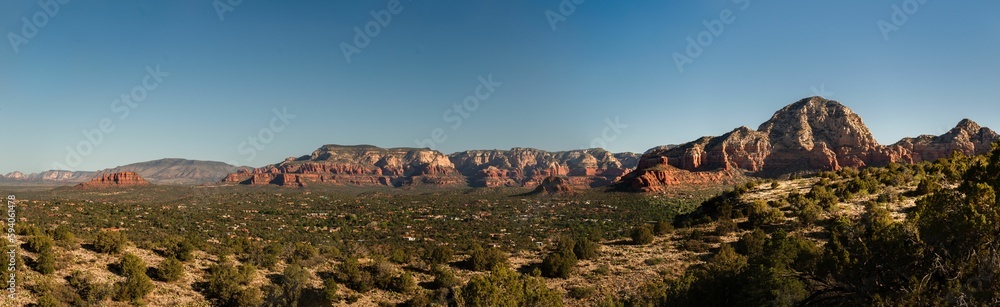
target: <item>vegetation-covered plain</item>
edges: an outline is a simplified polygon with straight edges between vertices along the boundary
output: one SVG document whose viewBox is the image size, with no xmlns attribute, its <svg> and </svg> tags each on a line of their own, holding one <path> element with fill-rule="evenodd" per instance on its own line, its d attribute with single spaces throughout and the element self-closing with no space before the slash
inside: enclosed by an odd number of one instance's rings
<svg viewBox="0 0 1000 307">
<path fill-rule="evenodd" d="M 970 157 L 958 155 L 931 163 L 821 172 L 801 178 L 749 182 L 732 187 L 679 187 L 668 194 L 642 194 L 596 191 L 560 196 L 526 194 L 522 189 L 413 190 L 252 188 L 228 186 L 172 187 L 162 186 L 104 191 L 13 189 L 20 200 L 18 213 L 20 302 L 42 306 L 169 305 L 194 306 L 305 306 L 346 304 L 422 306 L 628 306 L 895 305 L 995 305 L 1000 297 L 1000 256 L 995 238 L 1000 236 L 1000 213 L 995 192 L 1000 188 L 1000 148 L 986 156 Z"/>
</svg>

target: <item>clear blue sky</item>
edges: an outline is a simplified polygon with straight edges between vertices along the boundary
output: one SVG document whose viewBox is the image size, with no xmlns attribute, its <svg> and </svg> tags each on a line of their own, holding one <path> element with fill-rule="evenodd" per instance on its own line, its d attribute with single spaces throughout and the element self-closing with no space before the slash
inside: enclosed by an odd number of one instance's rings
<svg viewBox="0 0 1000 307">
<path fill-rule="evenodd" d="M 389 1 L 244 1 L 220 18 L 211 1 L 76 1 L 64 4 L 15 54 L 10 34 L 23 36 L 24 19 L 47 12 L 35 1 L 2 1 L 0 10 L 0 149 L 0 172 L 45 170 L 68 162 L 66 147 L 88 142 L 82 131 L 98 129 L 103 118 L 116 127 L 72 169 L 93 170 L 166 157 L 212 160 L 258 166 L 305 154 L 324 144 L 370 144 L 385 147 L 417 146 L 415 140 L 430 138 L 435 128 L 442 128 L 448 139 L 435 147 L 447 153 L 468 149 L 535 147 L 548 150 L 587 148 L 616 117 L 626 127 L 606 142 L 608 150 L 641 152 L 653 146 L 686 142 L 704 135 L 718 135 L 743 125 L 755 128 L 780 107 L 814 94 L 813 87 L 848 105 L 862 116 L 880 142 L 890 144 L 905 136 L 942 133 L 966 117 L 1000 129 L 1000 26 L 998 1 L 927 1 L 886 39 L 877 26 L 880 19 L 892 23 L 893 6 L 907 1 L 848 0 L 844 1 L 752 0 L 745 10 L 732 1 L 586 1 L 552 29 L 545 11 L 559 9 L 560 1 L 402 1 L 402 9 L 348 64 L 341 50 L 341 43 L 354 41 L 354 27 L 373 21 L 370 10 L 385 10 Z M 726 9 L 736 18 L 680 73 L 672 56 L 688 47 L 687 36 L 695 37 Z M 443 113 L 476 91 L 479 76 L 490 76 L 502 85 L 454 130 Z M 147 67 L 158 66 L 168 75 L 122 120 L 112 101 L 143 83 Z M 271 123 L 275 107 L 297 116 L 252 158 L 238 147 Z"/>
</svg>

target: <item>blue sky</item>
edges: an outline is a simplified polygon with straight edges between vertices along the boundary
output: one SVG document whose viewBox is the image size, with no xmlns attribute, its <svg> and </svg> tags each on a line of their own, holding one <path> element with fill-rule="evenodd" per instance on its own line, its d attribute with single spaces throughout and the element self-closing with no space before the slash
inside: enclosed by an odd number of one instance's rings
<svg viewBox="0 0 1000 307">
<path fill-rule="evenodd" d="M 718 135 L 744 125 L 755 128 L 783 106 L 820 92 L 847 105 L 861 115 L 881 143 L 892 143 L 905 136 L 943 133 L 967 116 L 986 126 L 1000 127 L 1000 97 L 994 93 L 1000 82 L 1000 2 L 927 0 L 886 38 L 878 27 L 880 19 L 892 24 L 893 7 L 916 1 L 813 1 L 791 0 L 759 1 L 584 1 L 553 28 L 545 11 L 559 12 L 561 1 L 401 1 L 398 13 L 347 63 L 341 43 L 354 44 L 355 30 L 376 19 L 369 12 L 387 10 L 391 1 L 283 1 L 245 0 L 220 15 L 212 1 L 68 1 L 53 16 L 35 1 L 3 1 L 0 10 L 0 114 L 0 171 L 36 172 L 63 165 L 76 170 L 93 170 L 166 157 L 221 161 L 256 167 L 307 153 L 324 144 L 370 144 L 385 147 L 413 147 L 440 128 L 435 148 L 447 153 L 463 150 L 525 147 L 564 151 L 603 143 L 608 150 L 641 152 L 656 145 L 683 143 L 704 135 Z M 695 38 L 728 10 L 727 23 L 680 72 L 672 54 L 686 52 L 689 37 Z M 489 75 L 497 85 L 484 99 L 456 127 L 454 105 L 463 103 Z M 144 77 L 151 90 L 138 90 L 145 95 L 123 119 L 121 96 L 143 86 Z M 102 119 L 115 128 L 96 143 L 82 132 L 100 130 Z M 41 14 L 37 33 L 24 32 L 25 22 Z M 266 144 L 240 144 L 260 135 L 270 139 Z M 274 121 L 276 108 L 295 117 Z M 162 82 L 146 76 L 159 65 Z M 80 158 L 68 159 L 68 145 Z M 27 39 L 12 44 L 11 35 Z M 619 129 L 605 129 L 615 120 Z"/>
</svg>

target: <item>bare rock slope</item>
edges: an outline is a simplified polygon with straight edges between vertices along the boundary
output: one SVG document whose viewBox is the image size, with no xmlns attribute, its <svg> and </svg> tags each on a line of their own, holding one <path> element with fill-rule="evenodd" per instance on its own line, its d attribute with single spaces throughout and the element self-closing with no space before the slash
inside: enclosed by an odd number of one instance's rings
<svg viewBox="0 0 1000 307">
<path fill-rule="evenodd" d="M 756 130 L 744 127 L 718 137 L 706 137 L 675 147 L 661 147 L 652 149 L 642 156 L 637 169 L 623 178 L 622 186 L 635 190 L 657 190 L 669 185 L 727 178 L 737 171 L 765 177 L 774 177 L 792 173 L 841 169 L 847 167 L 882 166 L 892 162 L 915 163 L 949 156 L 956 152 L 967 154 L 985 154 L 1000 137 L 995 132 L 966 119 L 950 132 L 940 136 L 925 136 L 904 139 L 893 145 L 880 145 L 858 115 L 839 102 L 818 97 L 812 97 L 798 101 L 779 110 Z M 705 174 L 696 176 L 681 171 Z"/>
</svg>

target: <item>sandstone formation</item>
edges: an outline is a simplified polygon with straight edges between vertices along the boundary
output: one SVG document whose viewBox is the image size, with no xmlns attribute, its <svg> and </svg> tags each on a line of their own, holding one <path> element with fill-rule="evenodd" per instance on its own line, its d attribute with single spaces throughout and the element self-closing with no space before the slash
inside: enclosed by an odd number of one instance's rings
<svg viewBox="0 0 1000 307">
<path fill-rule="evenodd" d="M 120 172 L 118 173 L 103 173 L 94 178 L 89 181 L 77 185 L 77 187 L 84 188 L 102 188 L 125 187 L 142 186 L 149 185 L 149 183 L 134 172 Z"/>
<path fill-rule="evenodd" d="M 288 158 L 284 162 L 250 170 L 242 170 L 227 176 L 223 182 L 257 185 L 305 186 L 314 183 L 336 185 L 370 186 L 374 185 L 399 187 L 420 184 L 439 186 L 466 185 L 465 179 L 455 169 L 448 157 L 434 150 L 410 148 L 395 148 L 385 149 L 367 145 L 351 146 L 325 145 L 309 155 L 298 158 Z"/>
<path fill-rule="evenodd" d="M 981 127 L 970 120 L 963 120 L 956 128 L 941 136 L 925 136 L 905 139 L 893 145 L 885 146 L 878 143 L 858 115 L 838 102 L 813 96 L 785 107 L 777 112 L 756 130 L 744 126 L 719 137 L 706 137 L 675 147 L 668 146 L 651 149 L 641 157 L 637 170 L 624 177 L 621 186 L 634 190 L 658 190 L 661 186 L 684 183 L 688 179 L 696 182 L 706 179 L 717 179 L 728 172 L 744 172 L 759 176 L 771 177 L 800 172 L 836 170 L 846 167 L 882 166 L 892 162 L 913 163 L 947 157 L 956 152 L 967 154 L 984 154 L 1000 137 L 990 129 Z M 689 175 L 682 171 L 694 172 Z"/>
<path fill-rule="evenodd" d="M 510 150 L 477 150 L 460 152 L 450 155 L 450 159 L 460 173 L 469 178 L 469 185 L 476 187 L 500 187 L 504 186 L 519 187 L 536 187 L 545 179 L 552 176 L 562 176 L 572 185 L 578 187 L 594 187 L 609 186 L 633 169 L 638 161 L 638 155 L 631 153 L 614 154 L 603 149 L 591 149 L 556 152 L 551 152 L 530 148 L 514 148 Z"/>
<path fill-rule="evenodd" d="M 966 154 L 985 154 L 989 152 L 992 143 L 1000 138 L 997 133 L 988 128 L 982 127 L 968 119 L 964 119 L 954 128 L 947 133 L 940 136 L 925 135 L 915 138 L 905 138 L 894 145 L 902 152 L 911 154 L 908 156 L 904 156 L 900 159 L 905 162 L 933 161 L 942 158 L 948 158 L 955 152 L 960 152 Z"/>
<path fill-rule="evenodd" d="M 576 188 L 574 186 L 570 181 L 569 177 L 559 176 L 550 176 L 543 179 L 533 192 L 536 193 L 561 194 L 568 194 L 574 192 Z"/>
</svg>

